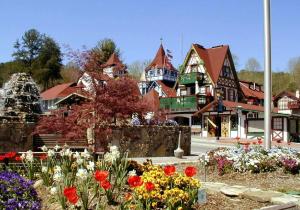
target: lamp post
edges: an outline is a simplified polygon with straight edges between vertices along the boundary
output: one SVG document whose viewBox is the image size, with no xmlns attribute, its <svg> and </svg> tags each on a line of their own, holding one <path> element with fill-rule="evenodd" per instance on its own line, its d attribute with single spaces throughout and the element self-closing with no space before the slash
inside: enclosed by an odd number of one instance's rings
<svg viewBox="0 0 300 210">
<path fill-rule="evenodd" d="M 219 114 L 223 112 L 223 108 L 222 93 L 221 89 L 217 88 L 216 89 L 216 94 L 218 106 L 217 107 L 217 111 L 216 128 L 216 140 L 219 140 L 221 131 L 221 121 L 220 116 Z"/>
<path fill-rule="evenodd" d="M 271 70 L 271 39 L 270 18 L 270 0 L 264 0 L 264 52 L 265 56 L 264 65 L 264 88 L 265 86 L 264 95 L 264 100 L 265 98 L 264 107 L 264 136 L 265 138 L 264 145 L 266 149 L 270 149 L 271 147 L 271 97 L 272 93 L 271 89 L 272 85 L 271 80 L 272 73 Z"/>
</svg>

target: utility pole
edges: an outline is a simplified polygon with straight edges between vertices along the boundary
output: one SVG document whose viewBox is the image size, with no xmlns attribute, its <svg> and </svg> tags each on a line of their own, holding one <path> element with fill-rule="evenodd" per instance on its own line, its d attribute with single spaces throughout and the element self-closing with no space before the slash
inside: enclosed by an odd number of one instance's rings
<svg viewBox="0 0 300 210">
<path fill-rule="evenodd" d="M 271 137 L 272 133 L 271 128 L 271 121 L 272 119 L 271 114 L 272 92 L 272 84 L 271 80 L 272 76 L 271 65 L 271 39 L 270 18 L 270 0 L 264 0 L 264 52 L 265 56 L 264 61 L 264 137 L 265 137 L 264 141 L 264 145 L 266 149 L 270 149 L 271 147 Z"/>
</svg>

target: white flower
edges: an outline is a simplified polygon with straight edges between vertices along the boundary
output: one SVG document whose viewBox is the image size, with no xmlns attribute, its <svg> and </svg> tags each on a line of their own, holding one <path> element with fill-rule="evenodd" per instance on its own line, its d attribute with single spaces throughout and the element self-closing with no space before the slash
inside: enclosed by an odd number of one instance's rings
<svg viewBox="0 0 300 210">
<path fill-rule="evenodd" d="M 77 164 L 80 165 L 82 164 L 84 160 L 80 158 L 76 160 Z"/>
<path fill-rule="evenodd" d="M 70 157 L 72 156 L 72 151 L 68 148 L 69 149 L 62 150 L 60 153 L 61 156 L 65 156 Z"/>
<path fill-rule="evenodd" d="M 80 159 L 81 158 L 79 152 L 75 151 L 77 152 L 73 153 L 73 157 L 77 159 Z"/>
<path fill-rule="evenodd" d="M 88 166 L 87 164 L 87 168 L 89 171 L 93 171 L 95 166 L 95 163 L 93 161 L 89 161 Z"/>
<path fill-rule="evenodd" d="M 58 151 L 60 148 L 60 146 L 56 145 L 54 148 L 55 151 Z"/>
<path fill-rule="evenodd" d="M 21 153 L 23 154 L 19 157 L 23 160 L 25 160 L 26 156 L 26 154 L 25 153 Z"/>
<path fill-rule="evenodd" d="M 47 145 L 43 145 L 41 148 L 42 151 L 45 152 L 49 149 L 45 146 Z"/>
<path fill-rule="evenodd" d="M 57 165 L 54 167 L 54 173 L 61 173 L 61 167 Z"/>
<path fill-rule="evenodd" d="M 33 162 L 33 154 L 31 150 L 27 151 L 25 158 L 25 160 L 29 162 Z"/>
<path fill-rule="evenodd" d="M 87 177 L 88 173 L 86 169 L 81 169 L 83 168 L 79 169 L 78 170 L 76 174 L 77 177 L 83 180 L 85 180 Z"/>
<path fill-rule="evenodd" d="M 136 170 L 134 168 L 133 170 L 128 172 L 128 176 L 130 177 L 131 176 L 136 176 L 137 174 L 136 175 Z"/>
<path fill-rule="evenodd" d="M 110 146 L 110 151 L 111 153 L 117 151 L 118 151 L 118 147 L 114 145 L 112 146 Z"/>
<path fill-rule="evenodd" d="M 53 180 L 56 182 L 60 182 L 62 179 L 62 174 L 59 172 L 55 173 L 54 172 Z"/>
<path fill-rule="evenodd" d="M 86 158 L 84 159 L 89 159 L 90 157 L 90 153 L 86 150 L 88 149 L 84 149 L 84 152 L 81 153 L 81 157 Z"/>
<path fill-rule="evenodd" d="M 45 173 L 49 170 L 48 169 L 46 166 L 42 166 L 42 169 L 41 169 L 43 173 Z"/>
<path fill-rule="evenodd" d="M 56 187 L 52 187 L 50 190 L 50 194 L 53 195 L 55 195 L 57 192 L 57 188 Z"/>
<path fill-rule="evenodd" d="M 55 155 L 55 154 L 54 150 L 50 150 L 52 149 L 48 150 L 47 155 L 49 157 L 51 157 Z"/>
</svg>

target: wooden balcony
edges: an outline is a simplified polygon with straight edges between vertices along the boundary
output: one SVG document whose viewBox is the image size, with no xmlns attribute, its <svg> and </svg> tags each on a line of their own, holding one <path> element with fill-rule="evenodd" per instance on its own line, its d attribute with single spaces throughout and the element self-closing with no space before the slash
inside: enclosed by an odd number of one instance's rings
<svg viewBox="0 0 300 210">
<path fill-rule="evenodd" d="M 165 109 L 167 109 L 173 111 L 182 111 L 187 110 L 185 111 L 192 110 L 196 110 L 197 108 L 197 100 L 196 96 L 182 96 L 178 97 L 174 97 L 164 98 L 160 98 L 160 108 Z"/>
<path fill-rule="evenodd" d="M 185 85 L 188 84 L 192 84 L 196 82 L 197 81 L 202 81 L 203 79 L 203 73 L 197 72 L 193 72 L 191 73 L 180 75 L 179 82 L 179 84 Z"/>
</svg>

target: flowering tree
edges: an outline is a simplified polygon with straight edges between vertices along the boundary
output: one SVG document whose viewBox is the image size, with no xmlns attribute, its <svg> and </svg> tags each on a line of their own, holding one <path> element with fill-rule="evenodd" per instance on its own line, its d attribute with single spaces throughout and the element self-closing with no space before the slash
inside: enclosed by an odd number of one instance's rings
<svg viewBox="0 0 300 210">
<path fill-rule="evenodd" d="M 39 121 L 35 133 L 38 134 L 53 133 L 60 134 L 68 140 L 71 139 L 75 139 L 86 138 L 87 133 L 87 129 L 93 127 L 97 141 L 105 142 L 107 134 L 110 132 L 110 126 L 115 125 L 123 125 L 128 123 L 131 118 L 132 114 L 136 114 L 142 118 L 143 113 L 149 110 L 141 98 L 135 81 L 129 78 L 125 77 L 124 78 L 107 80 L 105 85 L 95 85 L 95 90 L 93 94 L 91 94 L 91 100 L 78 105 L 73 105 L 70 107 L 61 109 L 53 112 L 52 115 L 42 117 Z"/>
</svg>

